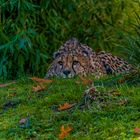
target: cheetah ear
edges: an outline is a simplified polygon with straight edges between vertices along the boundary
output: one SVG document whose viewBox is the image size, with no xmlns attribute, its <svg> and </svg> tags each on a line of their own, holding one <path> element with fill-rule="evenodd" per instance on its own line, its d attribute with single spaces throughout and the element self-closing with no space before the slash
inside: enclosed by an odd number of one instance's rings
<svg viewBox="0 0 140 140">
<path fill-rule="evenodd" d="M 89 57 L 89 52 L 85 50 L 84 49 L 83 54 L 84 56 Z"/>
<path fill-rule="evenodd" d="M 53 55 L 54 60 L 55 59 L 60 56 L 60 53 L 59 52 L 55 52 Z"/>
</svg>

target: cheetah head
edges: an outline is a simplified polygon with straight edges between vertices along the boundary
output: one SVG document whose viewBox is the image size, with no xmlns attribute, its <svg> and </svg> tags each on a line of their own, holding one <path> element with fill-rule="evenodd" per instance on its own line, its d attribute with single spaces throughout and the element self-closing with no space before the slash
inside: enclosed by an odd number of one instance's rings
<svg viewBox="0 0 140 140">
<path fill-rule="evenodd" d="M 54 57 L 54 61 L 52 63 L 51 67 L 49 69 L 47 75 L 46 73 L 46 78 L 53 76 L 63 77 L 64 78 L 69 77 L 69 78 L 74 76 L 77 75 L 86 75 L 88 72 L 89 67 L 90 63 L 90 58 L 88 52 L 84 51 L 83 51 L 76 53 L 71 52 L 67 52 L 59 53 L 61 52 L 55 53 Z"/>
<path fill-rule="evenodd" d="M 54 52 L 54 60 L 51 65 L 46 75 L 46 78 L 54 76 L 63 77 L 72 77 L 76 75 L 85 75 L 89 72 L 89 68 L 91 63 L 90 64 L 91 58 L 92 55 L 93 57 L 93 52 L 91 48 L 86 45 L 80 43 L 76 38 L 72 38 L 65 42 L 55 54 Z"/>
</svg>

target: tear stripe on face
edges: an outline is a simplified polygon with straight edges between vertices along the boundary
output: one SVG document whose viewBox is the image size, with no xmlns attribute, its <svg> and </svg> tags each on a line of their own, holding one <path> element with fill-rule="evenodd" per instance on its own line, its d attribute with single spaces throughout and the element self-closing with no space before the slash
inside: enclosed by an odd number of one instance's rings
<svg viewBox="0 0 140 140">
<path fill-rule="evenodd" d="M 84 70 L 85 69 L 83 65 L 79 62 L 78 65 L 80 65 L 80 68 L 81 66 Z M 75 74 L 77 74 L 74 68 L 74 65 L 72 65 L 72 68 Z"/>
</svg>

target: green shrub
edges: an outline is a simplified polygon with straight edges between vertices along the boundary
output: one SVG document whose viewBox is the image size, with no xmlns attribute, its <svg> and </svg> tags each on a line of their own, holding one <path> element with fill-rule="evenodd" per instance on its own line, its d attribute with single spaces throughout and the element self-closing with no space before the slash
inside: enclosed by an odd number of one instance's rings
<svg viewBox="0 0 140 140">
<path fill-rule="evenodd" d="M 132 28 L 134 29 L 133 32 L 127 31 L 123 31 L 122 37 L 123 39 L 121 43 L 117 45 L 119 51 L 118 52 L 123 55 L 124 55 L 127 60 L 133 65 L 136 70 L 135 69 L 135 73 L 130 74 L 126 81 L 132 85 L 133 84 L 139 84 L 140 82 L 140 17 L 138 13 L 136 11 L 135 13 L 136 21 L 135 25 L 133 22 L 131 25 Z"/>
<path fill-rule="evenodd" d="M 122 33 L 122 37 L 123 39 L 120 44 L 117 44 L 117 46 L 119 49 L 120 54 L 125 54 L 125 57 L 127 57 L 127 60 L 134 65 L 139 68 L 140 68 L 140 56 L 139 58 L 140 52 L 140 17 L 136 11 L 135 14 L 137 22 L 134 24 L 133 22 L 131 25 L 132 29 L 133 27 L 133 32 L 127 31 L 123 31 Z"/>
<path fill-rule="evenodd" d="M 95 0 L 87 0 L 83 1 L 79 0 L 75 1 L 75 0 L 68 1 L 64 0 L 53 0 L 55 1 L 47 0 L 34 1 L 32 0 L 1 0 L 0 3 L 0 76 L 2 76 L 10 78 L 14 78 L 22 74 L 34 74 L 44 76 L 46 71 L 49 64 L 52 59 L 52 55 L 54 51 L 58 49 L 63 42 L 72 37 L 77 37 L 80 41 L 89 45 L 95 49 L 96 51 L 100 51 L 102 49 L 112 51 L 114 50 L 114 44 L 119 42 L 120 34 L 119 29 L 124 28 L 128 29 L 129 23 L 129 19 L 134 20 L 132 13 L 133 8 L 132 6 L 133 4 L 134 8 L 138 5 L 137 2 L 126 1 L 120 0 L 119 1 L 115 0 L 104 0 L 99 1 Z M 128 18 L 127 14 L 132 16 Z"/>
</svg>

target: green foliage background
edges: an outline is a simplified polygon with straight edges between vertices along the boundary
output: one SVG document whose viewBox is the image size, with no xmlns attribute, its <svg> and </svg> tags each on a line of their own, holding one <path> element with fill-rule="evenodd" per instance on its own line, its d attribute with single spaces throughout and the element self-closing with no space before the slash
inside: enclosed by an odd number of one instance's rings
<svg viewBox="0 0 140 140">
<path fill-rule="evenodd" d="M 124 46 L 121 48 L 125 48 L 128 42 L 129 35 L 137 36 L 140 41 L 139 34 L 137 31 L 139 28 L 139 24 L 138 22 L 139 16 L 135 17 L 135 13 L 139 13 L 140 5 L 138 0 L 133 1 L 129 0 L 64 0 L 42 0 L 38 1 L 34 0 L 1 0 L 0 3 L 0 76 L 2 76 L 10 78 L 14 78 L 22 74 L 34 74 L 44 76 L 51 61 L 53 52 L 59 48 L 66 40 L 72 37 L 76 37 L 83 43 L 90 45 L 94 50 L 98 51 L 102 50 L 111 51 L 112 53 L 117 52 L 118 46 Z M 132 25 L 135 24 L 136 30 L 135 30 Z M 128 32 L 128 37 L 126 40 L 126 35 Z"/>
</svg>

